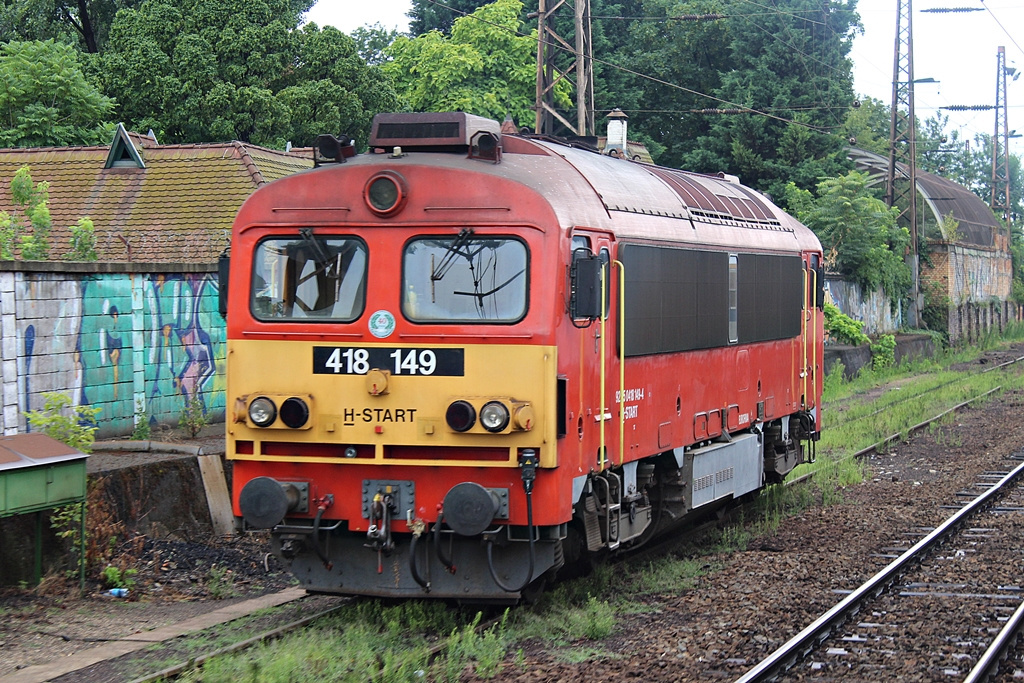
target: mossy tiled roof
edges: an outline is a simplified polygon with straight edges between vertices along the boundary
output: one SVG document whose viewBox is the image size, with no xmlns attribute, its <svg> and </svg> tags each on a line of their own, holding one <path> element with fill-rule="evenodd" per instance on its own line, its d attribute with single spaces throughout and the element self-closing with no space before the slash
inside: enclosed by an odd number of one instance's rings
<svg viewBox="0 0 1024 683">
<path fill-rule="evenodd" d="M 51 260 L 59 260 L 69 250 L 70 228 L 83 216 L 93 220 L 99 260 L 107 261 L 168 262 L 213 262 L 227 245 L 233 218 L 243 201 L 262 184 L 313 166 L 311 152 L 282 152 L 236 142 L 219 144 L 159 145 L 151 138 L 130 133 L 120 141 L 130 139 L 146 167 L 130 164 L 104 168 L 111 146 L 54 148 L 0 149 L 0 210 L 14 211 L 9 182 L 20 167 L 28 164 L 33 182 L 48 181 L 52 228 L 49 240 Z"/>
</svg>

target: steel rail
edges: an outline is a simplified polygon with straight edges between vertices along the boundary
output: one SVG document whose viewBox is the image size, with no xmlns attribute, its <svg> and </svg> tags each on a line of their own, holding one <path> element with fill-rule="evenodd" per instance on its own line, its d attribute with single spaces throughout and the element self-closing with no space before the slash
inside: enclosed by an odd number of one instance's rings
<svg viewBox="0 0 1024 683">
<path fill-rule="evenodd" d="M 905 396 L 870 413 L 851 418 L 846 419 L 844 423 L 851 423 L 872 417 L 885 412 L 895 406 L 903 404 L 912 401 L 932 392 L 960 382 L 964 379 L 962 375 L 946 382 L 924 390 L 916 394 Z M 978 375 L 982 375 L 993 371 L 1000 370 L 1024 360 L 1024 355 L 1002 363 L 973 374 Z"/>
<path fill-rule="evenodd" d="M 1017 638 L 1024 623 L 1024 601 L 1018 607 L 966 678 L 963 683 L 980 683 L 987 680 L 998 673 L 1000 663 L 1005 659 L 1006 655 L 1016 642 Z"/>
<path fill-rule="evenodd" d="M 904 553 L 770 655 L 736 681 L 736 683 L 751 683 L 770 680 L 793 665 L 798 659 L 811 651 L 829 636 L 834 628 L 846 621 L 847 617 L 855 613 L 865 599 L 879 595 L 894 581 L 926 550 L 937 544 L 959 527 L 967 518 L 992 503 L 994 498 L 1002 494 L 1002 489 L 1024 475 L 1024 462 L 989 489 L 962 508 Z"/>
</svg>

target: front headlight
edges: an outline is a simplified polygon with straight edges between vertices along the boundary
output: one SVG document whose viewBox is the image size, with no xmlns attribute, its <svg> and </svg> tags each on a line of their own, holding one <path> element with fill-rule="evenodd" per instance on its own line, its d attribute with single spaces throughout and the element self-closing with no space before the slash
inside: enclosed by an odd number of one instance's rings
<svg viewBox="0 0 1024 683">
<path fill-rule="evenodd" d="M 289 428 L 298 429 L 305 425 L 309 417 L 310 412 L 308 407 L 302 399 L 295 397 L 291 397 L 284 401 L 281 408 L 281 419 Z"/>
<path fill-rule="evenodd" d="M 450 428 L 457 432 L 466 432 L 472 427 L 476 419 L 476 412 L 472 405 L 466 401 L 459 400 L 450 404 L 446 412 L 446 421 Z"/>
<path fill-rule="evenodd" d="M 501 432 L 508 426 L 510 415 L 509 411 L 504 404 L 498 401 L 492 401 L 485 404 L 480 411 L 480 420 L 481 424 L 487 431 L 494 432 Z"/>
<path fill-rule="evenodd" d="M 275 422 L 277 415 L 277 409 L 273 401 L 266 397 L 258 397 L 249 404 L 248 412 L 249 418 L 254 424 L 260 427 L 267 427 Z"/>
</svg>

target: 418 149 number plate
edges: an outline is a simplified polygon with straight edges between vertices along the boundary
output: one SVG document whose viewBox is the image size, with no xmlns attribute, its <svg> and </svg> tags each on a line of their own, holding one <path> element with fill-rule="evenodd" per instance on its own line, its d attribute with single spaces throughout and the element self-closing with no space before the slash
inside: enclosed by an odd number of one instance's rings
<svg viewBox="0 0 1024 683">
<path fill-rule="evenodd" d="M 405 348 L 371 347 L 313 346 L 313 374 L 364 375 L 372 369 L 387 370 L 393 375 L 451 376 L 464 376 L 464 350 L 451 348 Z"/>
</svg>

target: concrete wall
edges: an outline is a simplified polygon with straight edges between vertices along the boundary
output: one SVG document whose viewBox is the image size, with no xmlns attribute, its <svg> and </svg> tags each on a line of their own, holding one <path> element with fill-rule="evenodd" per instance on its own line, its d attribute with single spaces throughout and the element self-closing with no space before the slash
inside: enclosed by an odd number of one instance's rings
<svg viewBox="0 0 1024 683">
<path fill-rule="evenodd" d="M 3 393 L 2 427 L 4 435 L 28 431 L 25 411 L 43 409 L 45 392 L 69 393 L 74 404 L 100 408 L 98 438 L 132 433 L 137 412 L 147 411 L 152 425 L 177 426 L 187 399 L 197 398 L 211 422 L 224 420 L 225 322 L 218 312 L 218 290 L 215 265 L 106 263 L 91 264 L 4 262 L 0 264 L 0 328 L 3 340 L 0 349 L 0 381 Z"/>
<path fill-rule="evenodd" d="M 864 322 L 863 332 L 870 336 L 895 333 L 902 323 L 899 312 L 893 313 L 888 299 L 880 289 L 865 295 L 858 284 L 844 280 L 834 275 L 827 275 L 825 279 L 826 300 L 830 299 L 844 314 L 854 319 Z"/>
<path fill-rule="evenodd" d="M 945 328 L 951 343 L 962 341 L 970 343 L 989 333 L 1003 332 L 1008 322 L 1021 319 L 1021 313 L 1013 302 L 1007 300 L 1011 288 L 1010 275 L 1005 270 L 1005 263 L 987 251 L 949 244 L 950 249 L 937 251 L 930 255 L 932 267 L 922 274 L 922 287 L 938 288 L 938 297 L 950 287 L 956 298 L 949 296 L 948 311 L 939 326 Z M 845 314 L 856 320 L 864 321 L 864 333 L 873 337 L 883 334 L 895 334 L 903 323 L 900 310 L 893 312 L 887 299 L 881 289 L 864 296 L 859 285 L 833 276 L 825 276 L 826 299 L 832 301 Z"/>
</svg>

